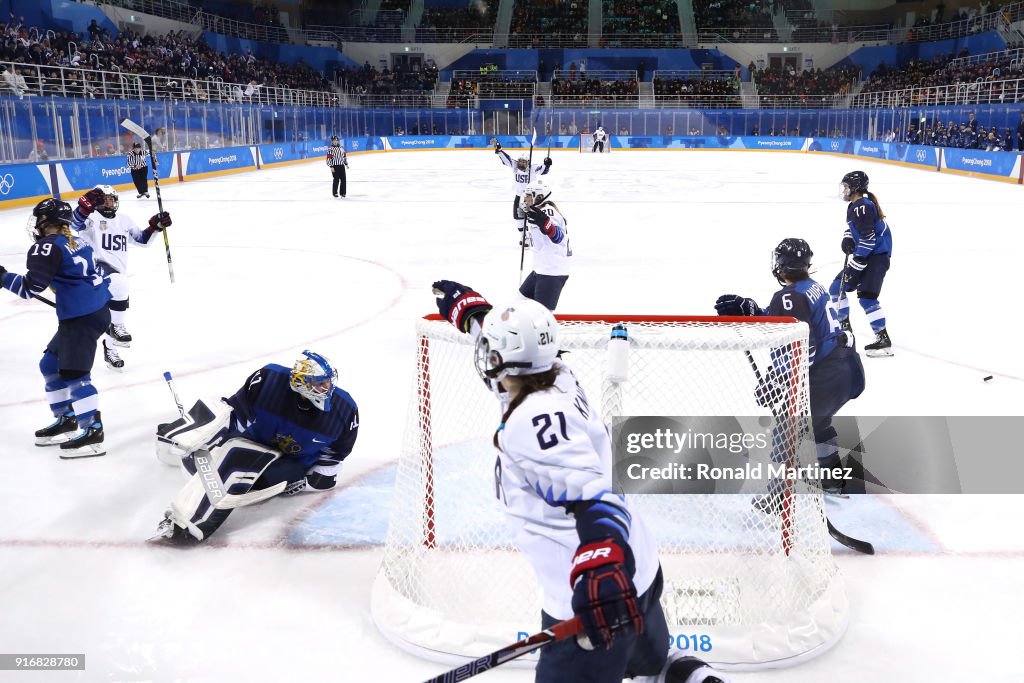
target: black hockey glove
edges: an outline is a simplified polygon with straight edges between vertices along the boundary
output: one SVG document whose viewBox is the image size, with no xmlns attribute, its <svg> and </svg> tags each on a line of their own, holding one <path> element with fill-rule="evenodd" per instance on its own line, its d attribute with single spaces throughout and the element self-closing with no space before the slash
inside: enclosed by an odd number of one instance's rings
<svg viewBox="0 0 1024 683">
<path fill-rule="evenodd" d="M 478 316 L 483 317 L 491 310 L 492 306 L 484 297 L 470 287 L 453 281 L 439 280 L 432 284 L 433 291 L 437 299 L 437 306 L 440 314 L 454 326 L 462 332 L 469 333 L 472 319 Z"/>
<path fill-rule="evenodd" d="M 672 661 L 666 673 L 666 681 L 680 681 L 684 683 L 729 683 L 728 677 L 723 673 L 715 671 L 705 662 L 695 657 L 685 656 Z"/>
<path fill-rule="evenodd" d="M 543 165 L 546 167 L 550 167 L 552 164 L 552 160 L 550 157 L 546 157 L 543 161 Z"/>
<path fill-rule="evenodd" d="M 841 245 L 842 251 L 846 254 L 852 254 L 855 250 L 856 246 L 856 242 L 852 236 L 846 235 L 843 239 Z"/>
<path fill-rule="evenodd" d="M 774 411 L 777 404 L 786 398 L 786 393 L 785 388 L 780 379 L 776 369 L 772 366 L 765 374 L 762 380 L 755 389 L 755 400 L 759 406 L 769 408 Z"/>
<path fill-rule="evenodd" d="M 551 237 L 555 232 L 555 224 L 543 210 L 537 207 L 531 206 L 526 211 L 528 221 L 536 225 L 544 235 Z"/>
<path fill-rule="evenodd" d="M 502 147 L 500 143 L 501 142 L 495 141 L 494 146 L 494 151 L 496 155 L 502 151 Z"/>
<path fill-rule="evenodd" d="M 154 215 L 149 220 L 149 228 L 155 231 L 160 231 L 172 225 L 172 221 L 169 213 L 165 211 Z"/>
<path fill-rule="evenodd" d="M 3 276 L 8 272 L 6 268 L 2 266 L 0 266 L 0 281 L 2 281 Z"/>
<path fill-rule="evenodd" d="M 716 312 L 722 316 L 757 316 L 761 315 L 761 309 L 753 299 L 737 296 L 739 295 L 727 294 L 721 296 L 716 300 L 715 305 Z"/>
<path fill-rule="evenodd" d="M 581 545 L 574 556 L 570 582 L 573 587 L 572 607 L 574 612 L 582 621 L 585 633 L 593 648 L 611 649 L 617 632 L 643 632 L 644 620 L 637 601 L 637 592 L 631 577 L 634 572 L 634 561 L 630 547 L 621 545 L 611 537 Z"/>
</svg>

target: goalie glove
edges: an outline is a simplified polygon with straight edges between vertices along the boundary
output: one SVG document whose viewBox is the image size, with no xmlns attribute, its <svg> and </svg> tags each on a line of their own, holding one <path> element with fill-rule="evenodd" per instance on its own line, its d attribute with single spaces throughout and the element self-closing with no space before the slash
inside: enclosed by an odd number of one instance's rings
<svg viewBox="0 0 1024 683">
<path fill-rule="evenodd" d="M 481 295 L 470 287 L 453 281 L 439 280 L 432 284 L 433 291 L 437 299 L 437 305 L 439 313 L 461 332 L 469 333 L 473 319 L 478 316 L 482 319 L 491 309 L 492 305 Z"/>
<path fill-rule="evenodd" d="M 611 649 L 617 633 L 635 632 L 640 634 L 644 628 L 644 620 L 637 601 L 637 592 L 631 577 L 634 572 L 634 563 L 631 550 L 610 537 L 581 545 L 574 556 L 570 582 L 573 587 L 572 607 L 574 612 L 582 621 L 587 639 L 593 648 Z"/>
<path fill-rule="evenodd" d="M 721 316 L 758 316 L 762 314 L 760 308 L 753 299 L 742 297 L 732 294 L 721 295 L 716 301 L 715 306 L 716 312 Z"/>
</svg>

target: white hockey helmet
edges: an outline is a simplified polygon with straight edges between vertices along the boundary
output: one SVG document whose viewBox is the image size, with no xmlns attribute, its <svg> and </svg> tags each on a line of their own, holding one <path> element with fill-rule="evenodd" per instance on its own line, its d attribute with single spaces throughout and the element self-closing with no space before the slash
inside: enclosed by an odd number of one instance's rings
<svg viewBox="0 0 1024 683">
<path fill-rule="evenodd" d="M 534 181 L 526 186 L 523 193 L 523 197 L 524 203 L 528 206 L 533 206 L 540 205 L 550 197 L 552 191 L 549 187 L 538 181 Z M 526 201 L 527 196 L 531 197 L 530 201 Z"/>
<path fill-rule="evenodd" d="M 337 372 L 326 358 L 319 354 L 305 350 L 302 357 L 296 361 L 290 373 L 290 387 L 294 391 L 310 401 L 318 409 L 322 411 L 330 411 L 330 401 L 337 378 Z"/>
<path fill-rule="evenodd" d="M 548 371 L 552 368 L 558 352 L 559 325 L 551 311 L 541 304 L 530 299 L 524 299 L 506 307 L 492 309 L 484 319 L 481 332 L 477 340 L 475 359 L 477 371 L 485 381 L 502 379 L 510 375 L 530 375 Z"/>
<path fill-rule="evenodd" d="M 119 196 L 116 190 L 111 185 L 97 185 L 94 189 L 100 190 L 105 196 L 104 202 L 101 207 L 97 207 L 97 211 L 106 218 L 114 218 L 119 208 Z"/>
<path fill-rule="evenodd" d="M 525 153 L 520 153 L 516 160 L 516 165 L 518 170 L 527 170 L 529 163 L 529 156 Z"/>
</svg>

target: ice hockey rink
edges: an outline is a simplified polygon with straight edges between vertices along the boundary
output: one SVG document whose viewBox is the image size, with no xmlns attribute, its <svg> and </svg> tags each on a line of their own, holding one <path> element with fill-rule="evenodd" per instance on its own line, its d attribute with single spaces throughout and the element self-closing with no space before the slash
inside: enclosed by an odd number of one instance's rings
<svg viewBox="0 0 1024 683">
<path fill-rule="evenodd" d="M 394 467 L 412 387 L 416 318 L 435 311 L 429 283 L 442 277 L 470 284 L 496 303 L 513 299 L 519 282 L 518 234 L 511 223 L 511 175 L 488 150 L 350 154 L 349 198 L 332 198 L 329 172 L 321 161 L 162 187 L 177 281 L 169 284 L 162 244 L 131 252 L 130 347 L 123 374 L 113 373 L 99 359 L 95 371 L 109 454 L 101 458 L 62 462 L 54 450 L 35 448 L 31 433 L 51 421 L 36 363 L 56 327 L 53 309 L 0 292 L 0 478 L 5 492 L 0 503 L 0 652 L 86 654 L 85 672 L 0 673 L 0 681 L 421 681 L 448 668 L 402 652 L 377 632 L 370 617 L 370 587 L 381 559 Z M 548 182 L 567 220 L 576 261 L 558 312 L 682 315 L 713 314 L 713 301 L 722 293 L 742 293 L 766 305 L 777 286 L 770 272 L 770 251 L 783 237 L 805 237 L 814 251 L 818 279 L 828 283 L 841 266 L 845 206 L 836 193 L 841 176 L 858 167 L 866 171 L 892 225 L 895 252 L 883 292 L 895 357 L 866 360 L 867 390 L 844 415 L 1014 415 L 1024 410 L 1024 360 L 1019 347 L 1022 189 L 1018 186 L 825 155 L 713 151 L 638 151 L 585 155 L 557 150 Z M 834 648 L 808 663 L 786 670 L 733 674 L 735 682 L 858 682 L 1023 681 L 1024 541 L 1018 522 L 1023 496 L 868 496 L 828 503 L 829 513 L 847 533 L 873 541 L 879 553 L 869 558 L 833 545 L 851 604 L 849 629 Z M 329 356 L 361 409 L 360 438 L 332 494 L 296 496 L 237 511 L 207 544 L 184 550 L 146 544 L 184 478 L 154 458 L 153 427 L 177 414 L 161 372 L 173 371 L 183 400 L 230 395 L 252 371 L 269 361 L 290 365 L 305 347 Z M 28 208 L 0 211 L 0 265 L 23 273 Z M 157 204 L 124 191 L 120 209 L 143 225 Z M 504 669 L 479 676 L 479 682 L 532 681 L 531 671 Z M 871 338 L 861 310 L 854 304 L 853 320 L 861 345 Z"/>
</svg>

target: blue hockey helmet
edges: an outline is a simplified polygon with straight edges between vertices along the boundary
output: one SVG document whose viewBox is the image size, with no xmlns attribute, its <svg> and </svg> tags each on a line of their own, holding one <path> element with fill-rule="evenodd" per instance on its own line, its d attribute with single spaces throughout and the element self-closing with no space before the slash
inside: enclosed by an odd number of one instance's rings
<svg viewBox="0 0 1024 683">
<path fill-rule="evenodd" d="M 311 402 L 319 410 L 327 412 L 330 408 L 330 401 L 337 378 L 337 372 L 326 358 L 321 355 L 304 349 L 301 358 L 296 361 L 290 373 L 290 385 L 291 389 Z"/>
<path fill-rule="evenodd" d="M 788 238 L 781 241 L 773 251 L 772 262 L 772 273 L 780 283 L 785 279 L 791 281 L 794 274 L 805 274 L 809 271 L 813 254 L 807 242 L 799 238 Z"/>
</svg>

